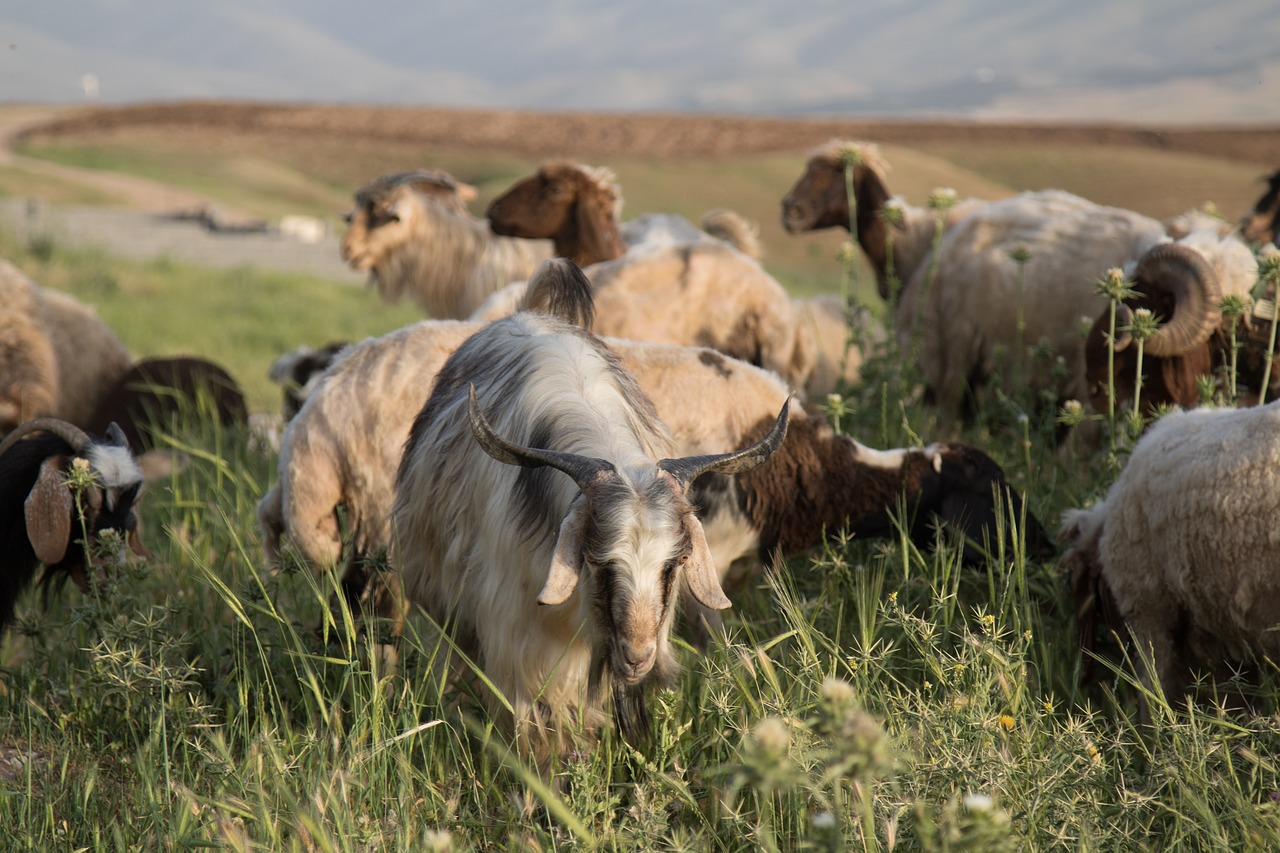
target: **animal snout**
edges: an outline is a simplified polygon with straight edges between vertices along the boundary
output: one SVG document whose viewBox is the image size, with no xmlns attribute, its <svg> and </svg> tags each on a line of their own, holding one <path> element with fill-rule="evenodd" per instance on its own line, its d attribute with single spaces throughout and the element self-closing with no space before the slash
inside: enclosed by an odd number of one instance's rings
<svg viewBox="0 0 1280 853">
<path fill-rule="evenodd" d="M 790 197 L 783 199 L 781 217 L 781 223 L 788 232 L 795 233 L 802 230 L 807 221 L 808 215 L 805 205 L 795 201 Z"/>
<path fill-rule="evenodd" d="M 656 658 L 657 644 L 655 640 L 641 646 L 622 645 L 620 650 L 623 664 L 624 664 L 622 676 L 628 681 L 633 683 L 647 675 L 654 665 Z"/>
</svg>

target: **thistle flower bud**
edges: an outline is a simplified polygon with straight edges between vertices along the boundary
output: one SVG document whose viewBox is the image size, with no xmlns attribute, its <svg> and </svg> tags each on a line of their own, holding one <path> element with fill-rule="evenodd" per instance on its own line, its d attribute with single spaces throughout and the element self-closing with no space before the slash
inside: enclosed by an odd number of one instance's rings
<svg viewBox="0 0 1280 853">
<path fill-rule="evenodd" d="M 958 199 L 957 193 L 954 189 L 945 187 L 934 189 L 929 196 L 927 205 L 929 209 L 939 212 L 946 211 L 955 205 Z"/>
<path fill-rule="evenodd" d="M 1021 244 L 1009 250 L 1008 255 L 1014 262 L 1020 265 L 1025 264 L 1032 257 L 1030 249 L 1026 246 Z"/>
</svg>

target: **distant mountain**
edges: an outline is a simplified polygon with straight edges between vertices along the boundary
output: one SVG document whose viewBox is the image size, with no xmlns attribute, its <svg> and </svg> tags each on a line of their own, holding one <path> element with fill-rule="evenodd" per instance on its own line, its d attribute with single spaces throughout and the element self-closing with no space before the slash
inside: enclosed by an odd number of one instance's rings
<svg viewBox="0 0 1280 853">
<path fill-rule="evenodd" d="M 321 0 L 221 0 L 211 3 L 153 0 L 49 0 L 0 3 L 0 101 L 65 101 L 85 98 L 85 75 L 92 74 L 103 102 L 205 97 L 572 109 L 711 111 L 798 114 L 968 115 L 976 117 L 1161 121 L 1165 122 L 1280 122 L 1280 18 L 1273 0 L 1081 0 L 1028 3 L 1023 0 L 710 0 L 651 0 L 643 4 L 587 0 L 442 2 Z"/>
</svg>

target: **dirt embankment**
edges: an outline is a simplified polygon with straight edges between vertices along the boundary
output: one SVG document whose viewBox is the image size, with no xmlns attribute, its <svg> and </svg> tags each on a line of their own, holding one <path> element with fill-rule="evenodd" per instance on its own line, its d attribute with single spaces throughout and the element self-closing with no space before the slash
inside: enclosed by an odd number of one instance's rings
<svg viewBox="0 0 1280 853">
<path fill-rule="evenodd" d="M 705 157 L 793 152 L 835 137 L 890 143 L 958 142 L 1075 145 L 1117 145 L 1213 155 L 1230 160 L 1272 166 L 1280 159 L 1280 127 L 1161 128 L 1102 125 L 989 124 L 946 121 L 885 121 L 666 114 L 547 113 L 511 111 L 329 105 L 256 104 L 210 101 L 84 109 L 23 128 L 17 138 L 45 139 L 136 126 L 169 127 L 175 134 L 192 133 L 299 137 L 303 136 L 354 137 L 439 146 L 505 150 L 530 157 L 565 156 L 600 158 L 621 155 L 661 158 Z"/>
</svg>

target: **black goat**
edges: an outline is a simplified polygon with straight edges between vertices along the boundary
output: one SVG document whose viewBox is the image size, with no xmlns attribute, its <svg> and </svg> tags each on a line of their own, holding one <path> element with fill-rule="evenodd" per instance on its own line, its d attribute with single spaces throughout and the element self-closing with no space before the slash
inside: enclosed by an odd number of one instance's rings
<svg viewBox="0 0 1280 853">
<path fill-rule="evenodd" d="M 104 530 L 117 530 L 136 554 L 149 556 L 137 535 L 135 507 L 143 477 L 118 426 L 110 424 L 104 441 L 95 441 L 73 424 L 51 418 L 40 418 L 20 425 L 0 443 L 0 637 L 12 620 L 18 596 L 32 583 L 40 563 L 46 565 L 43 580 L 46 590 L 70 578 L 83 591 L 88 591 L 91 552 Z M 85 485 L 72 486 L 77 479 Z"/>
</svg>

